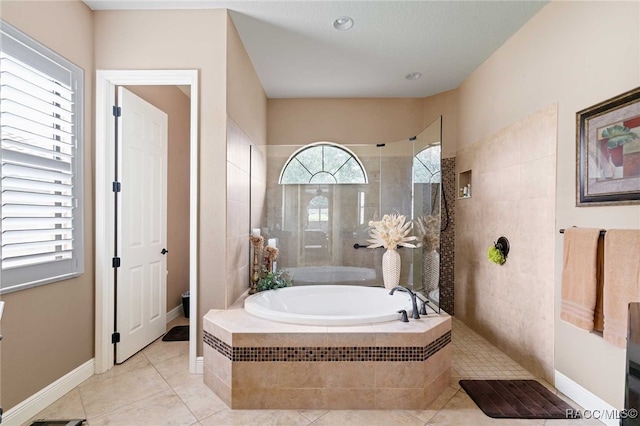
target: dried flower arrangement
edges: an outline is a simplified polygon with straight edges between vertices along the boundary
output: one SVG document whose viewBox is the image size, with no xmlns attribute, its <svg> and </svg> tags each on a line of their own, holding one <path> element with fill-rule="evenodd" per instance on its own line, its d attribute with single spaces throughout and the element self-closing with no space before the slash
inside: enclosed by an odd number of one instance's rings
<svg viewBox="0 0 640 426">
<path fill-rule="evenodd" d="M 368 248 L 384 247 L 386 249 L 395 250 L 399 246 L 413 248 L 417 247 L 409 241 L 415 241 L 417 237 L 408 235 L 411 231 L 411 221 L 406 222 L 406 217 L 397 213 L 384 215 L 382 219 L 378 221 L 369 221 L 370 233 L 371 239 L 367 240 L 370 244 Z"/>
<path fill-rule="evenodd" d="M 420 242 L 417 246 L 424 246 L 429 251 L 438 250 L 440 242 L 440 221 L 439 217 L 432 215 L 425 215 L 427 216 L 422 216 L 415 220 Z"/>
</svg>

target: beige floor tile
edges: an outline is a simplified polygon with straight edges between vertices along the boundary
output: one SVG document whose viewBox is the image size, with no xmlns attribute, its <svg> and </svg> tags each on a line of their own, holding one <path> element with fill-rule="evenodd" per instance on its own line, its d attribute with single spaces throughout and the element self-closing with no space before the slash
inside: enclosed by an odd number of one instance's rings
<svg viewBox="0 0 640 426">
<path fill-rule="evenodd" d="M 31 419 L 24 425 L 29 425 L 32 421 L 40 419 L 85 419 L 85 414 L 80 394 L 77 388 L 75 388 L 50 405 Z"/>
<path fill-rule="evenodd" d="M 297 426 L 306 426 L 310 424 L 309 420 L 297 411 L 291 410 L 236 410 L 226 409 L 204 419 L 199 422 L 203 426 Z"/>
<path fill-rule="evenodd" d="M 197 421 L 188 409 L 170 389 L 143 399 L 90 420 L 90 426 L 114 425 L 131 426 L 168 425 L 181 426 L 179 425 L 190 426 L 197 422 Z"/>
<path fill-rule="evenodd" d="M 189 372 L 189 363 L 188 354 L 163 361 L 152 364 L 171 387 L 178 386 L 191 380 L 193 375 Z"/>
<path fill-rule="evenodd" d="M 310 421 L 312 422 L 316 420 L 329 411 L 325 410 L 299 410 L 298 412 L 301 414 Z"/>
<path fill-rule="evenodd" d="M 143 349 L 142 353 L 146 356 L 151 363 L 156 363 L 180 356 L 188 356 L 189 350 L 189 341 L 172 341 L 168 342 L 162 341 L 162 337 L 158 339 Z"/>
<path fill-rule="evenodd" d="M 426 422 L 430 421 L 451 399 L 457 392 L 461 387 L 448 386 L 442 393 L 426 410 L 407 410 L 407 412 L 413 416 L 418 418 Z"/>
<path fill-rule="evenodd" d="M 149 396 L 170 389 L 165 381 L 155 368 L 149 365 L 141 368 L 128 374 L 120 374 L 110 378 L 91 383 L 84 383 L 79 386 L 80 393 L 88 420 L 105 413 L 125 406 Z"/>
<path fill-rule="evenodd" d="M 201 420 L 218 412 L 229 408 L 211 389 L 204 384 L 200 375 L 193 375 L 190 379 L 184 383 L 173 388 L 174 391 L 195 417 L 199 420 Z"/>
<path fill-rule="evenodd" d="M 146 356 L 141 351 L 127 360 L 122 364 L 115 366 L 103 374 L 95 374 L 81 384 L 80 386 L 85 386 L 97 382 L 105 380 L 111 380 L 116 377 L 122 375 L 127 375 L 140 370 L 142 368 L 151 366 L 151 364 Z"/>
<path fill-rule="evenodd" d="M 452 375 L 450 385 L 427 410 L 231 410 L 203 383 L 201 375 L 191 375 L 188 371 L 188 342 L 155 342 L 122 364 L 101 375 L 95 375 L 38 414 L 35 418 L 88 418 L 91 425 L 145 425 L 162 426 L 170 424 L 231 426 L 236 425 L 313 426 L 368 425 L 392 426 L 401 425 L 443 425 L 478 426 L 499 424 L 506 425 L 522 425 L 573 426 L 602 424 L 596 420 L 497 420 L 486 417 L 460 387 L 458 380 L 480 378 L 533 378 L 530 373 L 464 324 L 454 318 L 452 342 Z M 180 316 L 167 325 L 167 331 L 175 325 L 187 325 L 189 320 Z M 572 401 L 560 394 L 572 407 L 580 408 Z M 549 384 L 538 379 L 556 392 Z"/>
<path fill-rule="evenodd" d="M 560 420 L 550 419 L 545 421 L 545 426 L 601 426 L 604 424 L 598 420 L 594 419 L 568 419 L 566 420 L 562 419 Z"/>
<path fill-rule="evenodd" d="M 491 418 L 487 416 L 480 410 L 469 396 L 460 389 L 450 400 L 427 424 L 430 425 L 471 425 L 475 426 L 496 425 L 502 425 L 506 426 L 515 425 L 543 425 L 545 421 L 541 420 L 496 419 Z"/>
<path fill-rule="evenodd" d="M 180 325 L 190 325 L 190 319 L 186 318 L 182 315 L 178 317 L 177 317 L 167 324 L 167 326 L 166 330 L 168 331 L 175 326 Z"/>
<path fill-rule="evenodd" d="M 398 426 L 402 425 L 413 426 L 424 426 L 424 421 L 410 414 L 406 411 L 394 410 L 335 410 L 327 412 L 313 423 L 314 426 L 357 426 L 361 425 L 374 426 Z"/>
</svg>

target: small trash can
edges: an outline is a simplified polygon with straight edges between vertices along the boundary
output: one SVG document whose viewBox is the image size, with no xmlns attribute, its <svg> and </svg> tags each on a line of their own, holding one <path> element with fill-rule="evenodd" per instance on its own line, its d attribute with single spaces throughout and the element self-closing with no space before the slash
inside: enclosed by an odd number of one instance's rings
<svg viewBox="0 0 640 426">
<path fill-rule="evenodd" d="M 184 314 L 185 318 L 189 318 L 189 304 L 190 292 L 188 291 L 182 294 L 182 302 Z"/>
</svg>

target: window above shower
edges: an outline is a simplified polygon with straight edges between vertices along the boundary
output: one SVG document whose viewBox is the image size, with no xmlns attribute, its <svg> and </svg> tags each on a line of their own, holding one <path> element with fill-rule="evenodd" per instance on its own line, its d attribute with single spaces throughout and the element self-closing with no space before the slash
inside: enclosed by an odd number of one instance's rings
<svg viewBox="0 0 640 426">
<path fill-rule="evenodd" d="M 362 164 L 355 154 L 347 148 L 334 144 L 324 142 L 303 147 L 294 152 L 283 168 L 279 180 L 279 184 L 352 184 L 367 183 L 367 176 Z"/>
</svg>

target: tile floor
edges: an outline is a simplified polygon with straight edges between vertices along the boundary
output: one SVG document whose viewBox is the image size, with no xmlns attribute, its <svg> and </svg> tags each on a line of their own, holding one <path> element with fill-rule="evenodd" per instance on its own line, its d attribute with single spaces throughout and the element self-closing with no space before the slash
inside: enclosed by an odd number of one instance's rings
<svg viewBox="0 0 640 426">
<path fill-rule="evenodd" d="M 443 425 L 477 426 L 484 425 L 546 425 L 555 426 L 602 425 L 597 420 L 496 420 L 485 416 L 459 386 L 458 380 L 462 378 L 533 378 L 527 371 L 458 320 L 454 319 L 452 336 L 453 352 L 451 384 L 428 410 L 338 410 L 324 411 L 302 410 L 230 410 L 202 381 L 202 376 L 188 374 L 188 342 L 162 342 L 160 338 L 123 364 L 115 367 L 103 375 L 93 376 L 38 414 L 33 419 L 61 419 L 86 418 L 91 426 L 101 425 L 146 426 L 164 425 L 241 426 L 257 425 L 292 426 L 329 426 L 352 425 L 387 426 L 406 425 L 410 426 Z M 174 325 L 186 324 L 187 320 L 180 318 L 167 325 L 169 330 Z"/>
</svg>

